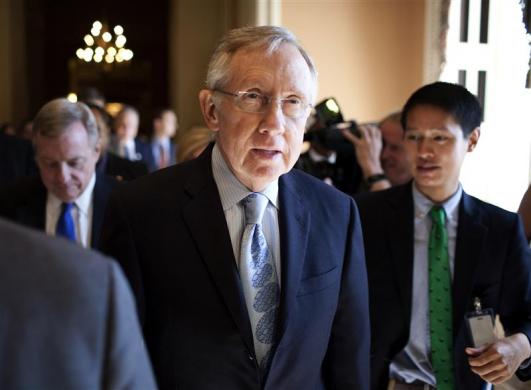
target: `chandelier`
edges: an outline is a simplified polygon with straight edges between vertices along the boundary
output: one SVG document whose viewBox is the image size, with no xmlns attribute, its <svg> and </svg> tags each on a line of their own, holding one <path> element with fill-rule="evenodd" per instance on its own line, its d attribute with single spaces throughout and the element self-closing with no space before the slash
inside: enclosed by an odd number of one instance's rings
<svg viewBox="0 0 531 390">
<path fill-rule="evenodd" d="M 88 63 L 92 61 L 98 63 L 104 62 L 108 64 L 127 62 L 131 60 L 133 56 L 133 51 L 124 47 L 127 40 L 125 36 L 123 27 L 119 25 L 114 26 L 112 34 L 109 30 L 106 23 L 103 24 L 99 21 L 95 21 L 92 25 L 90 33 L 84 36 L 85 48 L 77 48 L 76 55 L 78 59 L 83 60 Z"/>
</svg>

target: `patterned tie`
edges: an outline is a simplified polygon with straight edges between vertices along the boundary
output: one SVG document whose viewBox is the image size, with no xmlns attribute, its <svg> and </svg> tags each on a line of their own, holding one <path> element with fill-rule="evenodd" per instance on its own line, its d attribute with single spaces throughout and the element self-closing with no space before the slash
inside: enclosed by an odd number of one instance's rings
<svg viewBox="0 0 531 390">
<path fill-rule="evenodd" d="M 56 236 L 61 236 L 67 238 L 67 239 L 75 242 L 76 238 L 75 227 L 72 216 L 72 210 L 74 206 L 74 203 L 63 203 L 61 213 L 58 219 L 56 227 Z"/>
<path fill-rule="evenodd" d="M 271 348 L 273 343 L 278 309 L 279 295 L 279 286 L 275 266 L 262 229 L 261 222 L 268 200 L 262 193 L 251 193 L 242 202 L 244 207 L 246 226 L 242 237 L 240 259 L 240 277 L 253 333 L 255 352 L 262 373 L 266 372 L 269 365 Z"/>
<path fill-rule="evenodd" d="M 447 232 L 445 225 L 445 212 L 442 207 L 434 206 L 429 213 L 432 219 L 432 227 L 429 239 L 429 294 L 430 316 L 431 358 L 438 390 L 454 390 L 453 357 L 452 301 L 452 281 L 449 267 L 448 244 Z"/>
</svg>

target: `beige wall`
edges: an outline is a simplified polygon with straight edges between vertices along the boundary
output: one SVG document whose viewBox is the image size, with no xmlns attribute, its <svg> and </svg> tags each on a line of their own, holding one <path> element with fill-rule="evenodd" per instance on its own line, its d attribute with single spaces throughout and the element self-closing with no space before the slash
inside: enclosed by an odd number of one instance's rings
<svg viewBox="0 0 531 390">
<path fill-rule="evenodd" d="M 423 0 L 282 0 L 282 24 L 297 35 L 316 62 L 320 75 L 318 99 L 331 96 L 336 97 L 342 109 L 345 119 L 355 119 L 359 121 L 377 120 L 390 112 L 401 108 L 407 97 L 423 82 L 424 4 Z"/>
</svg>

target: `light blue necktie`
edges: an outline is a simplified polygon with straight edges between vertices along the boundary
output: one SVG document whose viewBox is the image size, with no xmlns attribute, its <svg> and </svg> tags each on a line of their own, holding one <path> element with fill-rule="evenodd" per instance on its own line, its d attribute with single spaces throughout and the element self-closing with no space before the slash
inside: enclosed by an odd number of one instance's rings
<svg viewBox="0 0 531 390">
<path fill-rule="evenodd" d="M 76 240 L 75 227 L 71 212 L 74 206 L 74 203 L 63 203 L 61 213 L 58 219 L 56 227 L 56 236 L 61 236 L 67 238 L 67 239 L 75 242 Z"/>
<path fill-rule="evenodd" d="M 280 293 L 276 270 L 271 253 L 268 248 L 261 224 L 263 215 L 268 202 L 267 197 L 259 193 L 251 193 L 242 201 L 245 212 L 245 218 L 246 224 L 241 243 L 240 264 L 240 277 L 253 333 L 255 351 L 257 360 L 263 373 L 267 371 L 269 365 L 271 349 L 274 342 L 275 330 L 278 313 L 279 293 Z"/>
</svg>

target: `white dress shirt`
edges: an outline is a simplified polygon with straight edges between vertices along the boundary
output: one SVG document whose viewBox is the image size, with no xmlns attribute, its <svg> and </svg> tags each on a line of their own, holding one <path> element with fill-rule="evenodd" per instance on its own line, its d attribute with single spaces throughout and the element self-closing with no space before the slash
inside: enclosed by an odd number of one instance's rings
<svg viewBox="0 0 531 390">
<path fill-rule="evenodd" d="M 80 196 L 73 202 L 74 206 L 72 209 L 72 217 L 74 222 L 76 234 L 76 241 L 81 245 L 86 248 L 90 247 L 91 242 L 93 209 L 93 194 L 96 178 L 94 173 L 87 186 Z M 55 236 L 57 223 L 62 209 L 62 201 L 50 192 L 48 191 L 46 206 L 46 213 L 45 230 L 47 235 Z"/>
<path fill-rule="evenodd" d="M 252 192 L 241 183 L 234 175 L 228 166 L 216 144 L 213 149 L 212 156 L 212 162 L 213 174 L 220 196 L 229 231 L 235 259 L 239 268 L 241 239 L 245 228 L 245 218 L 244 209 L 240 202 L 248 195 Z M 269 201 L 263 216 L 262 226 L 268 247 L 273 257 L 279 284 L 281 279 L 280 258 L 280 246 L 278 216 L 278 180 L 275 180 L 266 187 L 261 193 L 267 197 Z"/>
</svg>

